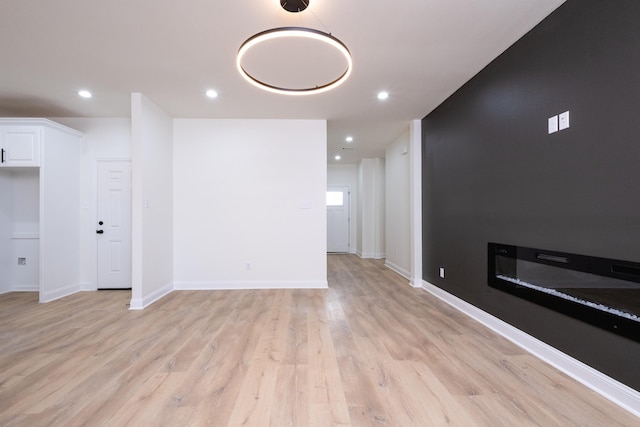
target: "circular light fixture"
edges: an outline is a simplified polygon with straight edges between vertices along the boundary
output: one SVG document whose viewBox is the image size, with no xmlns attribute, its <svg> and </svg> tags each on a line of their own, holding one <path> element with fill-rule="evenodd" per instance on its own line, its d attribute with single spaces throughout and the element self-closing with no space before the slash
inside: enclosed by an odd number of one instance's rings
<svg viewBox="0 0 640 427">
<path fill-rule="evenodd" d="M 92 96 L 91 92 L 90 92 L 86 90 L 81 90 L 77 92 L 80 97 L 87 98 L 91 98 Z"/>
<path fill-rule="evenodd" d="M 289 12 L 295 13 L 303 11 L 309 6 L 309 0 L 280 0 L 280 5 L 281 3 L 282 8 Z"/>
<path fill-rule="evenodd" d="M 330 34 L 314 29 L 303 27 L 282 27 L 268 30 L 258 33 L 246 40 L 239 48 L 236 62 L 237 68 L 243 78 L 258 88 L 274 93 L 290 95 L 305 95 L 316 94 L 328 91 L 337 87 L 343 83 L 349 76 L 352 70 L 352 60 L 351 55 L 347 47 L 341 41 Z M 322 42 L 336 49 L 345 58 L 347 65 L 343 73 L 335 79 L 331 81 L 311 87 L 301 88 L 291 88 L 283 87 L 267 83 L 256 78 L 246 71 L 242 64 L 242 60 L 245 54 L 253 47 L 263 42 L 280 38 L 301 38 L 314 40 Z"/>
<path fill-rule="evenodd" d="M 211 89 L 210 89 L 206 91 L 206 96 L 210 98 L 215 98 L 219 95 L 218 94 L 215 90 Z"/>
<path fill-rule="evenodd" d="M 384 91 L 382 91 L 378 93 L 377 98 L 380 100 L 384 100 L 388 99 L 389 95 L 388 92 Z"/>
<path fill-rule="evenodd" d="M 336 160 L 340 160 L 341 158 L 341 156 L 339 155 L 337 155 L 333 158 Z"/>
<path fill-rule="evenodd" d="M 353 141 L 353 137 L 352 136 L 348 136 L 345 138 L 346 142 L 351 142 Z"/>
</svg>

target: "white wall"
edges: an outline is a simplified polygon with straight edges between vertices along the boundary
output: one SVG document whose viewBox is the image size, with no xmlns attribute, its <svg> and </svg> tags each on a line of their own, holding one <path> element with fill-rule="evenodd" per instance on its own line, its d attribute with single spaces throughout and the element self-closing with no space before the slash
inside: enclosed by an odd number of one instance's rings
<svg viewBox="0 0 640 427">
<path fill-rule="evenodd" d="M 385 258 L 385 237 L 384 186 L 384 159 L 376 158 L 374 159 L 362 159 L 358 165 L 358 182 L 357 213 L 359 221 L 356 237 L 356 253 L 363 258 Z"/>
<path fill-rule="evenodd" d="M 327 175 L 326 148 L 326 120 L 244 120 L 176 119 L 174 123 L 174 225 L 175 229 L 174 252 L 175 287 L 179 289 L 326 287 L 326 195 Z"/>
<path fill-rule="evenodd" d="M 132 137 L 131 141 L 132 153 L 132 292 L 131 309 L 142 309 L 171 291 L 173 287 L 173 163 L 172 155 L 173 145 L 173 119 L 159 107 L 140 93 L 132 93 Z"/>
<path fill-rule="evenodd" d="M 131 118 L 55 118 L 54 121 L 83 132 L 80 172 L 80 186 L 81 208 L 79 227 L 81 231 L 80 242 L 80 269 L 82 288 L 86 290 L 97 290 L 96 242 L 97 200 L 96 190 L 97 164 L 97 160 L 131 160 Z"/>
<path fill-rule="evenodd" d="M 410 122 L 409 131 L 410 177 L 410 218 L 411 224 L 410 231 L 411 253 L 411 271 L 410 282 L 413 287 L 421 287 L 423 282 L 422 275 L 422 217 L 423 213 L 422 198 L 422 141 L 421 120 L 417 119 Z"/>
<path fill-rule="evenodd" d="M 80 277 L 80 230 L 78 226 L 80 219 L 80 165 L 82 136 L 79 132 L 54 124 L 43 126 L 44 137 L 41 153 L 40 180 L 40 199 L 39 203 L 40 215 L 40 268 L 39 272 L 40 284 L 40 302 L 48 302 L 81 290 Z"/>
<path fill-rule="evenodd" d="M 357 229 L 359 225 L 357 212 L 358 182 L 358 168 L 356 164 L 329 164 L 327 170 L 327 186 L 344 186 L 349 187 L 351 192 L 350 203 L 350 252 L 355 254 L 356 250 Z"/>
<path fill-rule="evenodd" d="M 375 198 L 374 207 L 375 211 L 374 224 L 374 231 L 375 235 L 374 240 L 374 258 L 379 259 L 386 257 L 386 223 L 385 219 L 386 215 L 385 208 L 386 210 L 385 177 L 385 159 L 375 159 L 374 164 L 374 178 Z"/>
<path fill-rule="evenodd" d="M 385 154 L 386 222 L 386 265 L 407 278 L 411 278 L 411 210 L 410 187 L 410 170 L 409 131 L 397 138 L 386 150 Z"/>
</svg>

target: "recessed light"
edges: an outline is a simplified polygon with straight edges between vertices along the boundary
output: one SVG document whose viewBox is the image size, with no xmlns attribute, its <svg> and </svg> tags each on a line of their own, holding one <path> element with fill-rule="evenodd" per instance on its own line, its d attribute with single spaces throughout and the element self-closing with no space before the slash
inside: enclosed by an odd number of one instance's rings
<svg viewBox="0 0 640 427">
<path fill-rule="evenodd" d="M 347 141 L 345 142 L 351 142 L 353 141 L 353 137 L 351 136 L 347 136 L 345 140 Z"/>
<path fill-rule="evenodd" d="M 385 100 L 389 97 L 389 93 L 385 91 L 382 91 L 378 93 L 377 98 L 380 100 Z"/>
<path fill-rule="evenodd" d="M 87 98 L 91 98 L 92 96 L 91 92 L 90 92 L 86 90 L 81 90 L 77 92 L 80 97 Z"/>
<path fill-rule="evenodd" d="M 215 90 L 211 89 L 206 91 L 206 96 L 210 98 L 217 98 L 218 94 Z"/>
<path fill-rule="evenodd" d="M 339 155 L 337 155 L 333 158 L 336 160 L 340 160 L 341 158 L 341 156 Z"/>
</svg>

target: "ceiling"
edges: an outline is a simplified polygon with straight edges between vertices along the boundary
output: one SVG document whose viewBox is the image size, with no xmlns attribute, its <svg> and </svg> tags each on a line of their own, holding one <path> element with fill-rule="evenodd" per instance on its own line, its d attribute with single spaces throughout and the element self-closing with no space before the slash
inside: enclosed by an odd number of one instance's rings
<svg viewBox="0 0 640 427">
<path fill-rule="evenodd" d="M 343 163 L 356 163 L 360 158 L 383 156 L 386 147 L 408 129 L 409 121 L 424 117 L 486 65 L 561 4 L 564 0 L 311 0 L 308 10 L 292 14 L 282 9 L 279 0 L 113 0 L 102 2 L 83 0 L 0 0 L 0 116 L 25 117 L 130 117 L 130 93 L 141 92 L 175 118 L 320 119 L 328 120 L 328 161 L 333 164 L 335 154 L 341 154 Z M 330 92 L 304 96 L 288 96 L 265 92 L 245 82 L 235 68 L 236 52 L 246 39 L 263 30 L 287 26 L 311 27 L 334 35 L 348 47 L 353 59 L 353 71 L 347 82 Z M 309 66 L 314 57 L 313 50 L 276 48 L 253 56 L 266 76 L 285 76 L 296 64 Z M 91 99 L 80 98 L 76 93 L 83 88 L 94 93 Z M 206 89 L 215 89 L 220 96 L 212 100 L 205 96 Z M 390 94 L 386 101 L 379 101 L 376 96 L 382 89 Z M 318 62 L 329 65 L 331 53 L 321 52 L 329 58 Z M 344 141 L 347 135 L 355 138 L 351 144 Z"/>
</svg>

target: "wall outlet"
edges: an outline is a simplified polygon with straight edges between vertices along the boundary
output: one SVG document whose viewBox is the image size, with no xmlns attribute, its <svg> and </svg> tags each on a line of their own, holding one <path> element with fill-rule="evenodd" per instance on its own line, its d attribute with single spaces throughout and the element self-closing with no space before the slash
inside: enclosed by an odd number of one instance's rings
<svg viewBox="0 0 640 427">
<path fill-rule="evenodd" d="M 26 258 L 22 257 L 19 257 L 18 260 L 18 265 L 23 266 L 27 264 L 26 262 Z"/>
<path fill-rule="evenodd" d="M 439 277 L 442 279 L 446 278 L 445 277 L 445 269 L 444 267 L 440 267 L 439 270 Z"/>
</svg>

